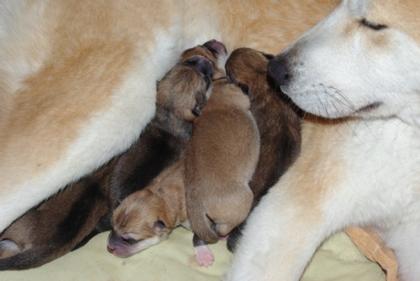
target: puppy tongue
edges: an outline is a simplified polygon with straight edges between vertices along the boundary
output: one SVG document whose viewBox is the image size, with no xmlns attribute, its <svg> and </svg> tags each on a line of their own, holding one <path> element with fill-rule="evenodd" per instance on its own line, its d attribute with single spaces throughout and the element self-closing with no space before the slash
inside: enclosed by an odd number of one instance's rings
<svg viewBox="0 0 420 281">
<path fill-rule="evenodd" d="M 210 50 L 213 54 L 218 55 L 225 55 L 227 54 L 227 50 L 224 44 L 214 39 L 213 40 L 207 41 L 203 46 Z"/>
</svg>

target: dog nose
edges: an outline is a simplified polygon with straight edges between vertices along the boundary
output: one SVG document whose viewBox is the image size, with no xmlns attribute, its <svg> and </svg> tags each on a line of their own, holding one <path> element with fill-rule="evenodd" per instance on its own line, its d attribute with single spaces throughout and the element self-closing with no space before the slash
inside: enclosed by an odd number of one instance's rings
<svg viewBox="0 0 420 281">
<path fill-rule="evenodd" d="M 270 61 L 268 65 L 268 74 L 270 78 L 274 80 L 275 83 L 279 86 L 283 86 L 288 84 L 292 78 L 290 72 L 288 65 L 287 57 L 285 55 L 281 55 L 271 60 Z"/>
<path fill-rule="evenodd" d="M 207 58 L 200 56 L 193 56 L 193 57 L 185 61 L 186 64 L 192 67 L 198 71 L 199 72 L 203 74 L 206 78 L 211 79 L 213 75 L 213 68 L 211 63 Z"/>
</svg>

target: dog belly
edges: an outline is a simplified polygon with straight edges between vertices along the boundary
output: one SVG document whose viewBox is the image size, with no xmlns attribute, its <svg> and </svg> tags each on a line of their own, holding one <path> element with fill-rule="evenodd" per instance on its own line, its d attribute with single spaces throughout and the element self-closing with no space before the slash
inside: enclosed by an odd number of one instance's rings
<svg viewBox="0 0 420 281">
<path fill-rule="evenodd" d="M 14 109 L 8 114 L 6 122 L 1 124 L 0 143 L 0 180 L 2 187 L 0 191 L 0 205 L 2 209 L 0 220 L 0 231 L 21 214 L 69 183 L 92 171 L 115 155 L 127 149 L 154 115 L 155 105 L 155 83 L 175 60 L 180 50 L 178 18 L 161 13 L 162 20 L 148 14 L 138 21 L 117 25 L 113 28 L 105 29 L 110 34 L 99 34 L 105 26 L 87 27 L 86 33 L 92 32 L 91 37 L 79 34 L 77 30 L 61 30 L 69 33 L 68 37 L 50 39 L 51 49 L 64 47 L 61 54 L 50 53 L 55 61 L 51 62 L 45 60 L 39 70 L 27 78 L 26 86 L 16 92 L 13 97 Z M 127 26 L 141 24 L 149 32 L 141 32 L 137 37 L 133 35 L 134 30 L 126 30 Z M 88 20 L 76 14 L 66 14 L 63 7 L 53 6 L 62 14 L 81 21 Z M 125 7 L 97 7 L 88 5 L 86 9 L 101 8 L 105 14 L 112 13 L 108 9 Z M 170 7 L 172 1 L 158 1 L 163 5 Z M 56 12 L 46 10 L 46 16 Z M 118 15 L 109 15 L 111 21 Z M 61 2 L 70 5 L 71 1 Z M 57 19 L 53 16 L 55 25 Z"/>
</svg>

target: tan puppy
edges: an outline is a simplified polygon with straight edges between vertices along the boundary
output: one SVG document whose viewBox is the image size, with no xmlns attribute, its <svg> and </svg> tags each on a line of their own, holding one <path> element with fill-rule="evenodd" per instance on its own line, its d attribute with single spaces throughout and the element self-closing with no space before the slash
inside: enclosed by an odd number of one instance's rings
<svg viewBox="0 0 420 281">
<path fill-rule="evenodd" d="M 183 175 L 184 169 L 182 161 L 179 161 L 161 173 L 152 183 L 148 188 L 134 193 L 126 198 L 114 212 L 112 219 L 113 230 L 110 235 L 108 243 L 108 251 L 117 256 L 122 257 L 127 257 L 158 243 L 166 238 L 176 226 L 183 225 L 187 226 L 187 218 L 185 206 L 185 196 Z"/>
<path fill-rule="evenodd" d="M 249 183 L 255 170 L 258 159 L 260 146 L 258 129 L 250 111 L 250 102 L 247 96 L 243 94 L 240 88 L 230 83 L 225 79 L 220 79 L 214 83 L 211 97 L 201 116 L 197 118 L 194 125 L 192 139 L 186 150 L 185 169 L 186 199 L 187 211 L 193 231 L 202 239 L 207 242 L 216 242 L 220 236 L 226 236 L 231 230 L 242 222 L 247 216 L 253 203 L 253 193 L 249 187 Z"/>
<path fill-rule="evenodd" d="M 120 257 L 127 257 L 144 250 L 168 238 L 169 234 L 178 226 L 190 228 L 186 210 L 185 195 L 184 172 L 184 162 L 182 159 L 164 171 L 154 180 L 150 186 L 145 189 L 136 192 L 128 196 L 114 212 L 112 219 L 113 230 L 110 234 L 107 248 L 110 253 Z M 197 263 L 201 266 L 209 266 L 214 262 L 214 257 L 211 251 L 206 245 L 206 243 L 194 235 L 193 242 L 195 250 L 195 255 Z"/>
</svg>

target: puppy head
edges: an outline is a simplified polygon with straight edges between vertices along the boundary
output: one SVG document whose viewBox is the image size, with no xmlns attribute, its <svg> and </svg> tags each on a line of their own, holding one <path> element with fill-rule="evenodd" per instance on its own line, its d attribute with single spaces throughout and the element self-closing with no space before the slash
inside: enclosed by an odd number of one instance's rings
<svg viewBox="0 0 420 281">
<path fill-rule="evenodd" d="M 196 55 L 204 57 L 210 61 L 212 65 L 213 69 L 213 79 L 218 79 L 225 76 L 224 69 L 225 62 L 227 58 L 227 52 L 226 48 L 223 43 L 216 40 L 210 40 L 203 44 L 204 45 L 197 46 L 193 48 L 185 50 L 181 56 L 181 61 L 185 61 L 191 57 Z"/>
<path fill-rule="evenodd" d="M 206 103 L 209 95 L 209 90 L 212 79 L 221 75 L 222 71 L 218 67 L 218 61 L 221 57 L 226 56 L 226 50 L 223 44 L 217 41 L 213 40 L 202 45 L 184 51 L 178 63 L 164 76 L 162 80 L 158 82 L 157 93 L 157 104 L 173 112 L 177 117 L 187 121 L 191 121 L 200 114 L 202 109 Z"/>
<path fill-rule="evenodd" d="M 127 257 L 146 249 L 154 245 L 167 238 L 172 229 L 169 228 L 168 220 L 165 214 L 165 202 L 148 190 L 143 190 L 132 194 L 125 199 L 118 208 L 114 211 L 112 219 L 113 230 L 110 234 L 108 241 L 108 251 L 113 254 L 120 257 Z"/>
<path fill-rule="evenodd" d="M 394 116 L 420 123 L 420 52 L 420 22 L 418 18 L 420 7 L 417 1 L 373 0 L 344 0 L 332 14 L 308 32 L 290 48 L 270 62 L 269 73 L 285 93 L 290 96 L 295 103 L 307 112 L 329 118 L 336 118 L 350 116 L 357 116 L 365 118 L 383 118 Z"/>
<path fill-rule="evenodd" d="M 267 67 L 269 60 L 273 58 L 273 56 L 248 48 L 239 48 L 232 52 L 228 59 L 226 63 L 226 72 L 230 80 L 231 80 L 237 85 L 246 93 L 250 91 L 249 87 L 255 86 L 261 88 L 268 88 L 267 77 Z"/>
</svg>

